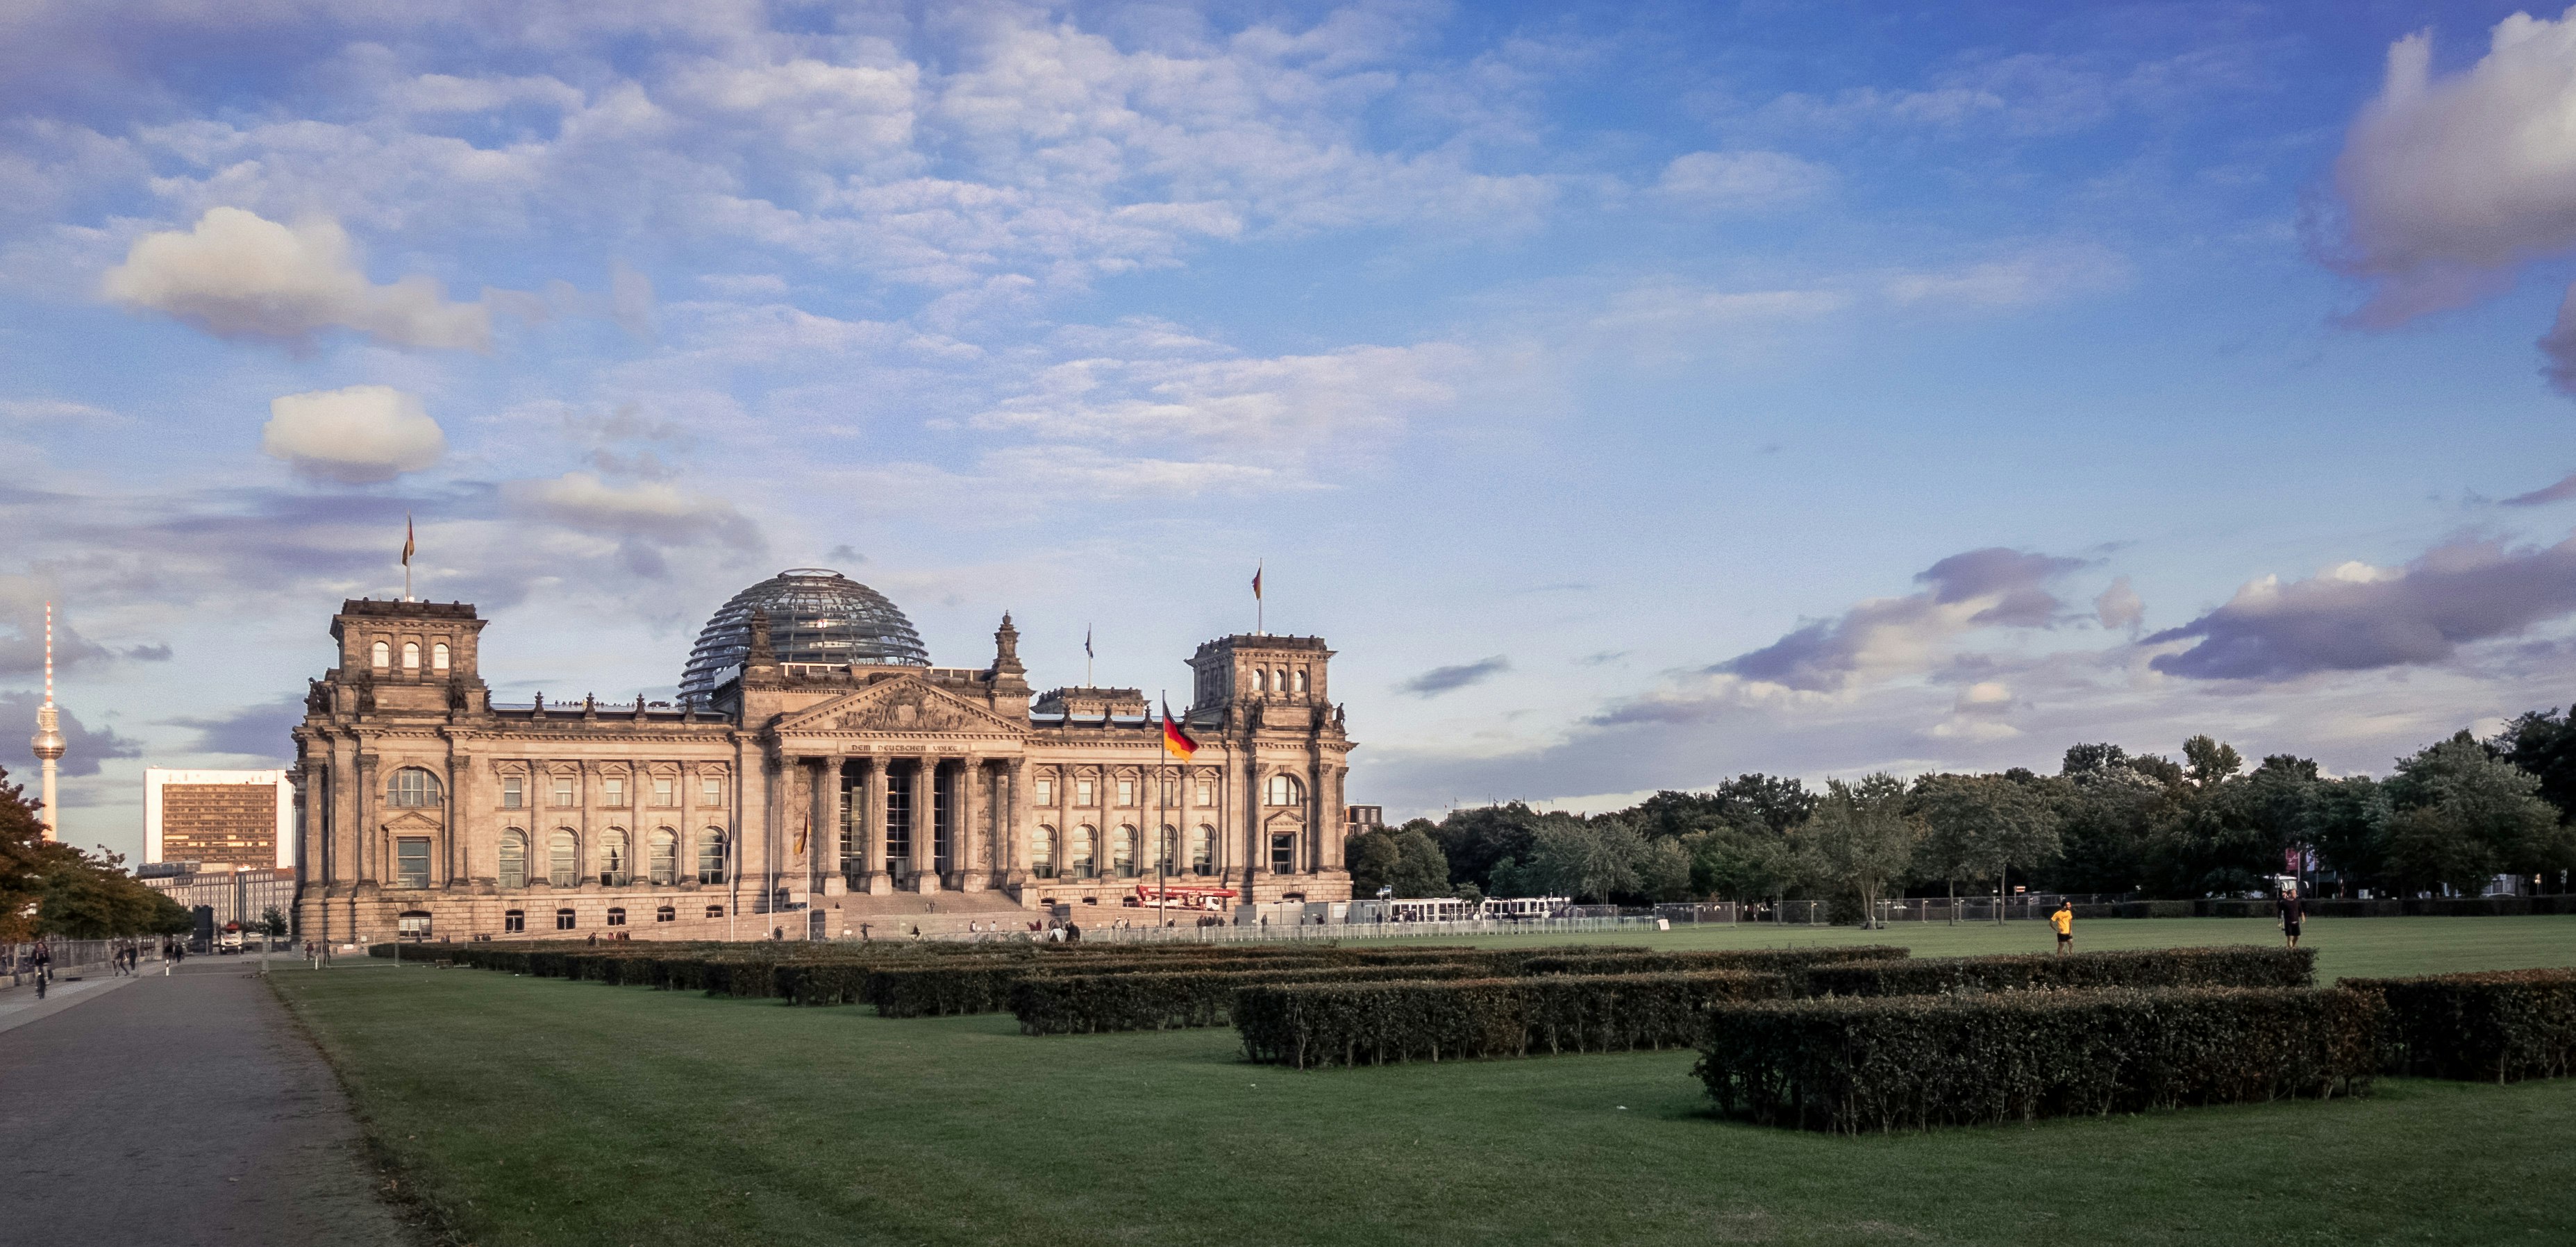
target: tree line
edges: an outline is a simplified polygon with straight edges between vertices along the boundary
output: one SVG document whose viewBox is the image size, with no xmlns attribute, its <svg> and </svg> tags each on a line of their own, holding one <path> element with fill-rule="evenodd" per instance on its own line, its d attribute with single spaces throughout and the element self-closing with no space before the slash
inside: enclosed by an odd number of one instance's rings
<svg viewBox="0 0 2576 1247">
<path fill-rule="evenodd" d="M 2526 713 L 2483 741 L 2464 731 L 2398 759 L 2388 776 L 2325 777 L 2313 760 L 2276 753 L 2249 767 L 2234 747 L 2201 734 L 2182 742 L 2179 760 L 2096 742 L 2071 746 L 2051 776 L 2020 768 L 1983 774 L 1929 774 L 1907 781 L 1882 773 L 1812 788 L 1799 780 L 1745 773 L 1704 792 L 1663 791 L 1633 807 L 1596 816 L 1536 811 L 1521 803 L 1469 808 L 1353 836 L 1346 855 L 1358 897 L 1391 886 L 1398 896 L 1569 896 L 1583 902 L 1821 899 L 1863 905 L 1894 895 L 1983 894 L 2018 884 L 2042 891 L 2188 898 L 2263 890 L 2295 853 L 2343 894 L 2410 895 L 2448 889 L 2475 896 L 2496 874 L 2518 875 L 2546 890 L 2565 890 L 2576 863 L 2576 709 Z"/>
<path fill-rule="evenodd" d="M 87 940 L 151 934 L 179 934 L 193 929 L 193 916 L 184 906 L 135 879 L 125 868 L 122 856 L 101 851 L 94 853 L 45 839 L 39 813 L 41 803 L 27 799 L 22 785 L 7 783 L 7 771 L 0 767 L 0 943 L 24 942 L 48 935 Z"/>
</svg>

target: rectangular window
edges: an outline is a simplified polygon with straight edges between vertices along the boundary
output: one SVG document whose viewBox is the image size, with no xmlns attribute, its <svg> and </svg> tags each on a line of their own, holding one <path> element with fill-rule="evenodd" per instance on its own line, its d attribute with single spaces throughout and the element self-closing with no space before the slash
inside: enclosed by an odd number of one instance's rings
<svg viewBox="0 0 2576 1247">
<path fill-rule="evenodd" d="M 1213 806 L 1213 783 L 1202 781 L 1197 784 L 1196 791 L 1196 804 L 1203 807 Z"/>
<path fill-rule="evenodd" d="M 432 916 L 425 912 L 410 912 L 398 916 L 398 934 L 404 938 L 425 941 L 431 933 L 432 923 Z"/>
<path fill-rule="evenodd" d="M 676 912 L 674 906 L 664 905 L 657 908 L 654 920 L 658 923 L 672 922 L 676 920 Z"/>
<path fill-rule="evenodd" d="M 1075 789 L 1076 804 L 1082 806 L 1091 806 L 1096 804 L 1094 796 L 1094 784 L 1092 780 L 1086 779 L 1076 780 Z"/>
<path fill-rule="evenodd" d="M 623 808 L 626 803 L 625 779 L 621 776 L 609 776 L 604 778 L 604 804 L 610 808 Z"/>
<path fill-rule="evenodd" d="M 613 927 L 621 927 L 626 925 L 626 911 L 620 907 L 612 907 L 607 912 L 606 925 Z"/>
<path fill-rule="evenodd" d="M 556 930 L 571 930 L 575 928 L 576 922 L 575 910 L 568 908 L 559 908 L 556 912 Z"/>
<path fill-rule="evenodd" d="M 702 779 L 701 801 L 704 806 L 712 808 L 721 808 L 724 803 L 722 778 L 708 777 Z"/>
<path fill-rule="evenodd" d="M 708 905 L 705 911 L 705 916 L 711 919 L 724 917 L 724 910 L 723 905 Z"/>
<path fill-rule="evenodd" d="M 524 933 L 526 920 L 524 910 L 514 910 L 505 911 L 504 920 L 504 933 Z"/>
<path fill-rule="evenodd" d="M 525 778 L 516 774 L 502 777 L 502 808 L 514 809 L 523 808 L 525 800 Z"/>
<path fill-rule="evenodd" d="M 1041 778 L 1034 781 L 1034 798 L 1035 804 L 1043 806 L 1055 804 L 1054 781 L 1048 778 Z"/>
<path fill-rule="evenodd" d="M 576 804 L 576 781 L 570 776 L 558 776 L 553 779 L 553 802 L 556 807 L 570 808 Z"/>
<path fill-rule="evenodd" d="M 668 776 L 654 776 L 652 780 L 652 804 L 657 807 L 670 807 L 676 805 L 676 778 Z"/>
<path fill-rule="evenodd" d="M 912 784 L 913 772 L 895 769 L 886 775 L 885 845 L 886 853 L 884 870 L 900 875 L 909 875 L 912 867 L 913 797 Z"/>
<path fill-rule="evenodd" d="M 1123 779 L 1117 782 L 1118 802 L 1119 806 L 1132 806 L 1136 804 L 1136 781 Z"/>
<path fill-rule="evenodd" d="M 404 888 L 425 888 L 430 886 L 430 839 L 423 837 L 403 837 L 396 840 L 396 886 Z"/>
<path fill-rule="evenodd" d="M 1295 837 L 1291 835 L 1272 835 L 1271 840 L 1271 871 L 1282 874 L 1292 873 L 1295 869 Z"/>
</svg>

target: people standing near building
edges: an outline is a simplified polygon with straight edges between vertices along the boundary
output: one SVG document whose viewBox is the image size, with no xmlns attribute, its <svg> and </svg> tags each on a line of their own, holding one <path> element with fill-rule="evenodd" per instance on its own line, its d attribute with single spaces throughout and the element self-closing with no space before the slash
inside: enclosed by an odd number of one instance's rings
<svg viewBox="0 0 2576 1247">
<path fill-rule="evenodd" d="M 2063 900 L 2057 910 L 2050 915 L 2050 922 L 2056 933 L 2056 954 L 2063 955 L 2071 953 L 2073 940 L 2072 931 L 2074 917 L 2070 900 Z"/>
<path fill-rule="evenodd" d="M 2303 906 L 2296 885 L 2292 884 L 2284 887 L 2279 896 L 2278 907 L 2280 925 L 2285 938 L 2285 946 L 2294 949 L 2298 947 L 2303 919 Z"/>
</svg>

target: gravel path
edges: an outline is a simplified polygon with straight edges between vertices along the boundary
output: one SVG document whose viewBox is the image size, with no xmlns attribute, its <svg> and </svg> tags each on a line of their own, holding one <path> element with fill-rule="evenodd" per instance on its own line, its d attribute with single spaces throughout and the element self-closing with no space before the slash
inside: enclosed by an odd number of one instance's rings
<svg viewBox="0 0 2576 1247">
<path fill-rule="evenodd" d="M 14 1243 L 151 1244 L 155 1247 L 250 1244 L 413 1244 L 419 1239 L 377 1195 L 345 1097 L 329 1069 L 248 963 L 229 957 L 188 961 L 167 979 L 154 972 L 0 1032 L 0 1157 L 10 1158 L 0 1181 L 0 1237 Z"/>
</svg>

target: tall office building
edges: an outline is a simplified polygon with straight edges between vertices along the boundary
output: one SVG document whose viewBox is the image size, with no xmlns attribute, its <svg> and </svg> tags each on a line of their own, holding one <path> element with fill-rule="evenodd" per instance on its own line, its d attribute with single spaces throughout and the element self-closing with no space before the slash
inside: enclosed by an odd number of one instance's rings
<svg viewBox="0 0 2576 1247">
<path fill-rule="evenodd" d="M 189 770 L 148 768 L 145 773 L 145 862 L 197 862 L 205 870 L 285 868 L 294 866 L 293 790 L 284 770 Z"/>
</svg>

